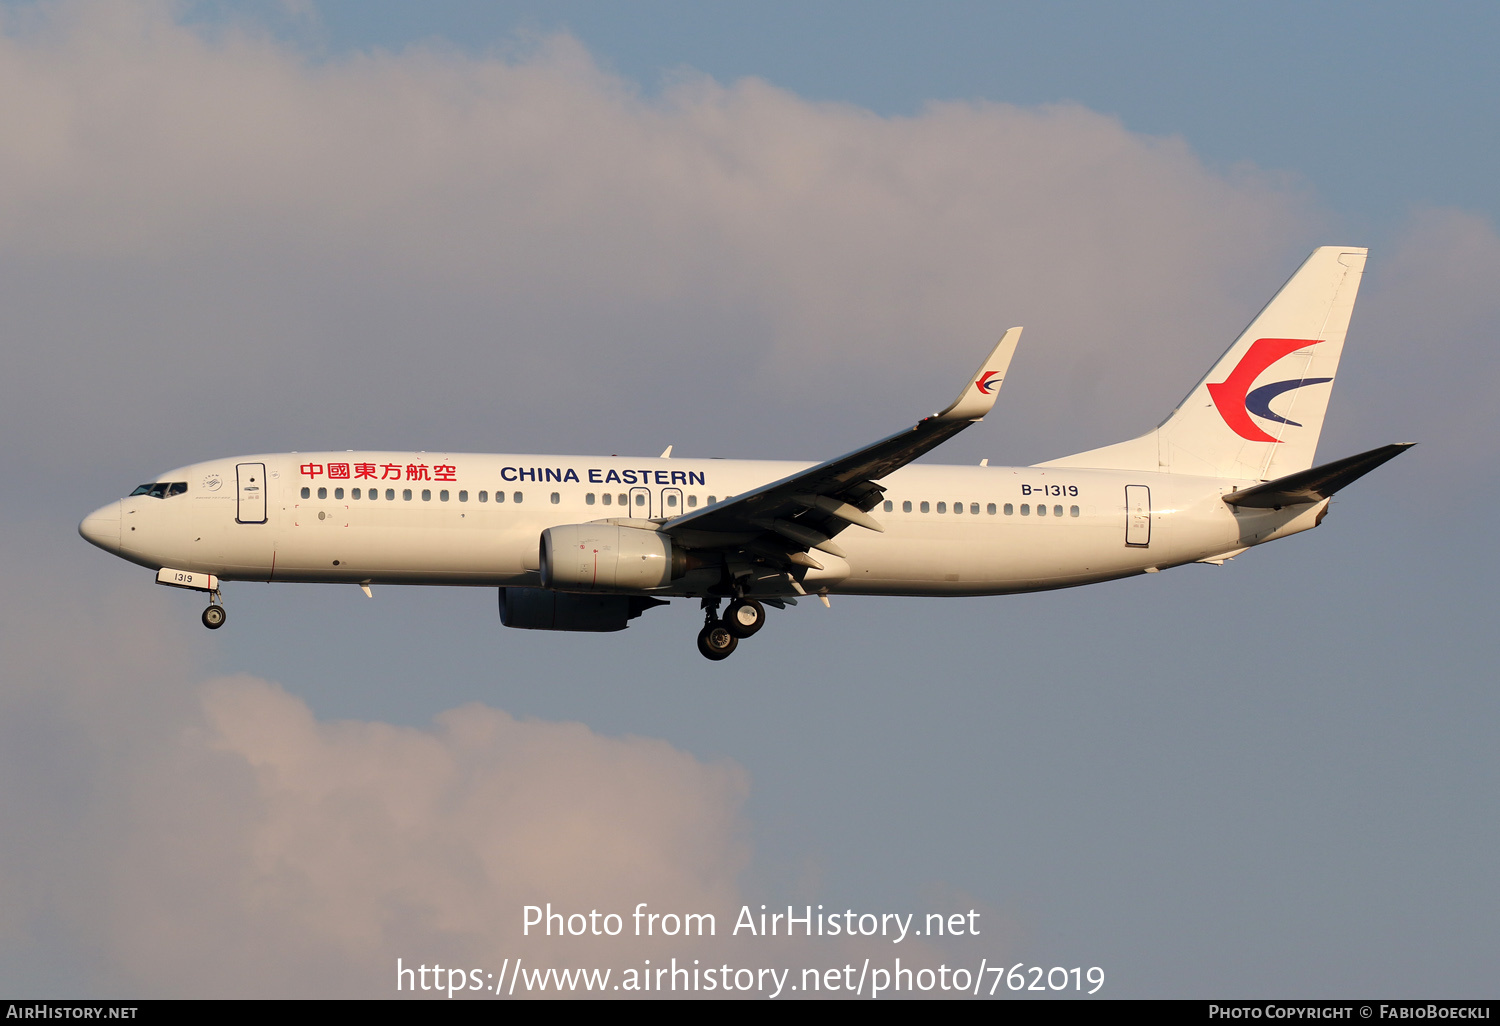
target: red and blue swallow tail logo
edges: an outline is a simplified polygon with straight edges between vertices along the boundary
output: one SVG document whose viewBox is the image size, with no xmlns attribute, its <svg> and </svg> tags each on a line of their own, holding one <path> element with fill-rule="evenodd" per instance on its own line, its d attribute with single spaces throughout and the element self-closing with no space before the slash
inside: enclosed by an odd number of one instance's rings
<svg viewBox="0 0 1500 1026">
<path fill-rule="evenodd" d="M 1318 344 L 1322 340 L 1261 338 L 1254 342 L 1240 361 L 1222 382 L 1208 384 L 1207 388 L 1215 405 L 1226 424 L 1241 437 L 1251 441 L 1274 443 L 1280 441 L 1263 430 L 1249 417 L 1251 413 L 1270 421 L 1296 427 L 1302 425 L 1279 415 L 1270 409 L 1269 402 L 1281 394 L 1304 386 L 1329 382 L 1333 378 L 1310 378 L 1292 379 L 1269 383 L 1251 391 L 1251 387 L 1260 375 L 1278 361 L 1295 351 Z"/>
<path fill-rule="evenodd" d="M 983 395 L 990 395 L 994 394 L 994 390 L 1003 382 L 1000 380 L 991 381 L 999 376 L 999 371 L 986 371 L 976 380 L 975 385 Z"/>
</svg>

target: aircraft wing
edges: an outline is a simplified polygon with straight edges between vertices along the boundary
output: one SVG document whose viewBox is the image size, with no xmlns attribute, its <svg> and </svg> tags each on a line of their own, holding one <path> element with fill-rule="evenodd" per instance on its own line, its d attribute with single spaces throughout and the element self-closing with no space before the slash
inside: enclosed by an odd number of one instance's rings
<svg viewBox="0 0 1500 1026">
<path fill-rule="evenodd" d="M 815 547 L 839 556 L 843 554 L 830 539 L 851 524 L 878 532 L 884 529 L 868 512 L 880 502 L 884 489 L 876 483 L 981 419 L 993 406 L 1022 331 L 1017 327 L 1009 329 L 950 406 L 906 429 L 853 452 L 670 521 L 660 528 L 690 548 L 741 548 L 762 556 L 781 557 L 804 566 L 817 566 L 816 562 L 794 556 Z"/>
</svg>

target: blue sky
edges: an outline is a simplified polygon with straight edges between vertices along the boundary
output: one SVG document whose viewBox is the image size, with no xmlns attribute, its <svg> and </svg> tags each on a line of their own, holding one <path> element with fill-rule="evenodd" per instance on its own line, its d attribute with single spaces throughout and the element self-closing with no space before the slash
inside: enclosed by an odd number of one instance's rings
<svg viewBox="0 0 1500 1026">
<path fill-rule="evenodd" d="M 523 900 L 713 908 L 808 902 L 880 912 L 980 908 L 993 932 L 920 957 L 1105 967 L 1108 996 L 1493 996 L 1500 898 L 1493 871 L 1500 772 L 1492 592 L 1497 301 L 1495 9 L 1487 5 L 801 5 L 344 3 L 163 5 L 123 3 L 0 7 L 0 454 L 8 568 L 0 601 L 0 814 L 29 828 L 0 838 L 0 988 L 30 995 L 386 995 L 394 957 L 479 965 L 518 955 L 608 965 L 669 948 L 529 947 L 515 933 Z M 366 447 L 824 458 L 891 431 L 943 402 L 999 328 L 1028 327 L 997 411 L 931 459 L 1030 463 L 1130 436 L 1161 418 L 1315 244 L 1373 247 L 1319 455 L 1330 459 L 1400 440 L 1423 444 L 1341 495 L 1323 528 L 1233 560 L 1070 592 L 953 602 L 845 599 L 786 612 L 720 667 L 692 650 L 697 613 L 678 602 L 613 637 L 572 637 L 501 629 L 490 590 L 231 586 L 226 629 L 203 632 L 196 602 L 78 540 L 82 515 L 168 467 L 239 453 Z M 705 946 L 691 955 L 843 961 L 868 949 L 811 945 L 790 954 Z"/>
</svg>

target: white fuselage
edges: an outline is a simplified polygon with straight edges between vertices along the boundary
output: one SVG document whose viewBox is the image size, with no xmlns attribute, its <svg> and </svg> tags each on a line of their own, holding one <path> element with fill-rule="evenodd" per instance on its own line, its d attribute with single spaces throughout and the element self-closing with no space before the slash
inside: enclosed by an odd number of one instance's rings
<svg viewBox="0 0 1500 1026">
<path fill-rule="evenodd" d="M 212 574 L 223 580 L 539 587 L 538 537 L 546 528 L 613 518 L 668 520 L 810 467 L 791 462 L 372 452 L 262 454 L 196 464 L 160 476 L 162 482 L 186 482 L 186 491 L 165 497 L 131 496 L 98 510 L 83 525 L 88 539 L 141 565 Z M 1250 482 L 1133 470 L 910 465 L 882 479 L 886 500 L 871 511 L 884 533 L 851 526 L 837 536 L 847 566 L 811 576 L 808 591 L 883 595 L 985 595 L 1075 586 L 1219 557 L 1315 526 L 1327 502 L 1279 510 L 1232 510 L 1221 497 Z M 703 594 L 703 583 L 690 576 L 653 592 L 662 595 Z"/>
</svg>

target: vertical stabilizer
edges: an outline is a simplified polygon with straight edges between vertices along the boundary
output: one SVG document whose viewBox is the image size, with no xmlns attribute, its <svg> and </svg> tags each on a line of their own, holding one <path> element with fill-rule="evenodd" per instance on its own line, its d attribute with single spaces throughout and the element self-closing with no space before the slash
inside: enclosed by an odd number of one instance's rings
<svg viewBox="0 0 1500 1026">
<path fill-rule="evenodd" d="M 1262 481 L 1311 468 L 1367 253 L 1364 248 L 1324 247 L 1316 249 L 1170 416 L 1149 435 L 1040 465 L 1145 470 Z"/>
</svg>

